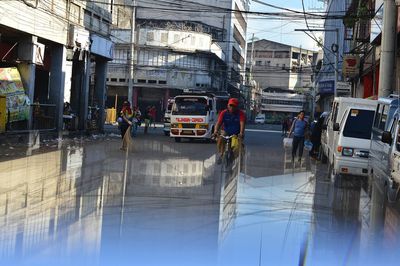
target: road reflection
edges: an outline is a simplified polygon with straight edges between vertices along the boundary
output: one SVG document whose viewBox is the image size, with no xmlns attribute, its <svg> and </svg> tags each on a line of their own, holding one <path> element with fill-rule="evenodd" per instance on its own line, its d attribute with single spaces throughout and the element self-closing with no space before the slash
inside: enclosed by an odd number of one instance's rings
<svg viewBox="0 0 400 266">
<path fill-rule="evenodd" d="M 38 152 L 26 157 L 0 162 L 0 260 L 7 265 L 25 264 L 28 260 L 32 265 L 103 265 L 114 263 L 121 265 L 131 265 L 132 259 L 140 265 L 161 265 L 159 261 L 170 261 L 172 266 L 177 264 L 194 265 L 215 265 L 217 257 L 218 245 L 229 231 L 236 212 L 236 201 L 237 179 L 240 164 L 236 161 L 228 171 L 222 171 L 215 163 L 216 159 L 213 150 L 193 155 L 193 149 L 181 149 L 178 153 L 175 145 L 148 141 L 135 147 L 140 153 L 122 155 L 113 145 L 101 145 L 93 143 L 76 142 L 57 149 Z M 195 258 L 200 258 L 198 263 L 187 263 Z M 177 250 L 186 251 L 183 255 Z M 153 251 L 159 255 L 153 256 Z"/>
<path fill-rule="evenodd" d="M 290 151 L 281 152 L 283 161 L 270 163 L 266 157 L 255 172 L 249 168 L 251 158 L 255 153 L 248 146 L 242 157 L 236 158 L 230 167 L 217 166 L 213 146 L 197 143 L 176 144 L 168 141 L 146 139 L 135 144 L 133 153 L 122 153 L 118 148 L 119 140 L 108 140 L 107 145 L 102 141 L 71 141 L 60 148 L 56 145 L 31 150 L 31 155 L 0 162 L 0 265 L 136 265 L 318 265 L 383 265 L 397 265 L 400 227 L 400 213 L 397 204 L 388 204 L 382 187 L 373 183 L 371 196 L 365 193 L 365 184 L 357 178 L 340 177 L 330 181 L 325 166 L 313 161 L 291 162 Z M 265 175 L 260 177 L 262 166 Z"/>
</svg>

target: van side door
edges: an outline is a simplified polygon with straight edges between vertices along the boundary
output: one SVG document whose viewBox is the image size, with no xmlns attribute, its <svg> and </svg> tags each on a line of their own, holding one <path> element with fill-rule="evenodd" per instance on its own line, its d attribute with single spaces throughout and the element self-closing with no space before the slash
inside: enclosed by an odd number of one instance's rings
<svg viewBox="0 0 400 266">
<path fill-rule="evenodd" d="M 387 105 L 382 104 L 378 105 L 373 126 L 372 135 L 371 147 L 370 154 L 370 162 L 374 172 L 374 176 L 378 178 L 381 182 L 388 178 L 387 171 L 389 167 L 389 154 L 391 149 L 391 145 L 382 142 L 382 135 L 385 130 L 391 130 L 391 127 L 387 126 L 387 117 L 389 106 Z"/>
<path fill-rule="evenodd" d="M 338 111 L 339 105 L 339 103 L 335 102 L 334 103 L 332 110 L 331 116 L 328 127 L 327 138 L 328 143 L 327 144 L 328 151 L 329 155 L 327 154 L 330 158 L 332 156 L 333 152 L 333 148 L 335 136 L 337 132 L 335 132 L 333 131 L 333 127 L 337 120 Z"/>
</svg>

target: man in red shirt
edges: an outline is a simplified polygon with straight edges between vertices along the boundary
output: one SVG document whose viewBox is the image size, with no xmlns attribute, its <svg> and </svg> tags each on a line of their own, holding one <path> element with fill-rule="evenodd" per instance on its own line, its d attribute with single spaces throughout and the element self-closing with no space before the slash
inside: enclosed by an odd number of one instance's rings
<svg viewBox="0 0 400 266">
<path fill-rule="evenodd" d="M 228 102 L 227 110 L 226 109 L 220 113 L 214 132 L 213 136 L 218 136 L 219 131 L 221 128 L 221 135 L 227 136 L 238 135 L 239 139 L 243 139 L 244 135 L 245 128 L 246 116 L 242 110 L 238 109 L 239 101 L 235 98 L 231 98 Z M 222 158 L 224 151 L 224 141 L 219 137 L 217 141 L 218 152 L 220 156 L 217 162 L 220 162 Z"/>
</svg>

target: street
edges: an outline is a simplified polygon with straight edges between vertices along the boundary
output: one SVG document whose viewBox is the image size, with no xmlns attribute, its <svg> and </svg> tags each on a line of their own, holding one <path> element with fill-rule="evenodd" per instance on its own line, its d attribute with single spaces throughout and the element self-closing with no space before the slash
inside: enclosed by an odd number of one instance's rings
<svg viewBox="0 0 400 266">
<path fill-rule="evenodd" d="M 395 265 L 399 243 L 400 212 L 395 208 L 384 204 L 384 198 L 375 189 L 371 199 L 362 188 L 363 183 L 355 178 L 328 179 L 326 166 L 307 159 L 292 166 L 290 152 L 283 150 L 281 134 L 272 130 L 247 130 L 245 156 L 242 163 L 238 159 L 228 168 L 216 164 L 215 144 L 185 141 L 178 143 L 163 135 L 160 129 L 151 129 L 147 137 L 140 133 L 134 145 L 134 151 L 128 154 L 120 150 L 120 140 L 115 134 L 93 137 L 65 140 L 59 145 L 44 145 L 29 156 L 17 156 L 7 159 L 3 156 L 0 164 L 1 194 L 0 265 L 236 265 L 383 265 Z"/>
</svg>

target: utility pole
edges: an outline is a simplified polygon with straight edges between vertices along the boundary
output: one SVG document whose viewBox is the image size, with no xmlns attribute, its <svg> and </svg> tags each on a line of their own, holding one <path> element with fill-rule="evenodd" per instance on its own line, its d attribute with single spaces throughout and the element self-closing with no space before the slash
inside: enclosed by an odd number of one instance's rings
<svg viewBox="0 0 400 266">
<path fill-rule="evenodd" d="M 136 19 L 136 0 L 133 0 L 132 14 L 131 23 L 130 44 L 130 51 L 129 66 L 129 70 L 128 91 L 128 101 L 132 103 L 133 105 L 133 90 L 134 70 L 134 63 L 135 45 L 135 41 L 137 41 L 135 37 Z"/>
<path fill-rule="evenodd" d="M 391 94 L 395 90 L 395 86 L 393 86 L 395 79 L 396 53 L 397 31 L 397 9 L 395 0 L 384 0 L 383 28 L 382 35 L 380 73 L 378 97 L 385 97 Z"/>
<path fill-rule="evenodd" d="M 253 78 L 253 68 L 254 52 L 254 43 L 255 35 L 253 32 L 252 37 L 252 45 L 251 50 L 250 65 L 250 82 Z"/>
<path fill-rule="evenodd" d="M 334 30 L 336 34 L 336 51 L 334 51 L 335 53 L 335 71 L 334 69 L 335 77 L 334 94 L 334 98 L 338 97 L 337 96 L 337 89 L 339 73 L 338 64 L 339 66 L 339 53 L 340 49 L 339 44 L 339 29 L 337 28 Z"/>
<path fill-rule="evenodd" d="M 254 54 L 254 45 L 255 35 L 253 32 L 252 37 L 252 45 L 251 50 L 250 67 L 250 73 L 247 96 L 248 102 L 247 110 L 248 116 L 248 117 L 250 116 L 251 117 L 250 113 L 251 109 L 250 107 L 251 97 L 251 93 L 253 89 L 253 72 Z M 255 109 L 254 107 L 253 109 Z"/>
</svg>

